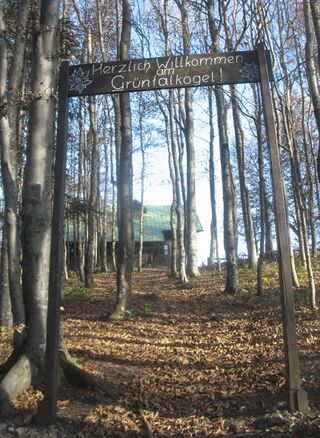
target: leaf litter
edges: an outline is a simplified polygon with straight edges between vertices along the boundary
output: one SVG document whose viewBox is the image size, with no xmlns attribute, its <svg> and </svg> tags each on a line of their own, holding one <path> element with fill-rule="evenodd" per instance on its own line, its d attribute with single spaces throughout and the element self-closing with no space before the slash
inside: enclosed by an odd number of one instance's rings
<svg viewBox="0 0 320 438">
<path fill-rule="evenodd" d="M 219 274 L 207 271 L 185 288 L 172 281 L 164 270 L 149 268 L 140 273 L 134 273 L 133 292 L 129 302 L 129 310 L 124 321 L 108 322 L 106 317 L 112 310 L 115 300 L 115 274 L 96 275 L 96 286 L 88 297 L 83 299 L 69 298 L 64 304 L 63 318 L 68 350 L 81 366 L 99 379 L 113 384 L 112 397 L 104 391 L 65 388 L 60 392 L 58 404 L 58 422 L 55 436 L 67 437 L 145 437 L 152 438 L 225 437 L 229 436 L 248 437 L 320 437 L 320 384 L 318 339 L 320 326 L 318 312 L 307 308 L 303 297 L 296 300 L 298 337 L 303 387 L 309 394 L 310 411 L 306 414 L 290 413 L 286 403 L 285 374 L 280 301 L 277 293 L 270 290 L 258 298 L 251 287 L 243 287 L 246 291 L 234 296 L 223 295 L 223 277 Z M 10 422 L 1 426 L 0 437 L 15 436 L 22 419 L 36 409 L 37 403 L 42 397 L 41 391 L 31 388 L 13 403 L 16 415 Z M 4 360 L 11 350 L 8 340 L 2 335 L 0 359 Z M 25 436 L 36 436 L 34 427 L 24 428 Z M 43 430 L 39 436 L 46 436 Z"/>
</svg>

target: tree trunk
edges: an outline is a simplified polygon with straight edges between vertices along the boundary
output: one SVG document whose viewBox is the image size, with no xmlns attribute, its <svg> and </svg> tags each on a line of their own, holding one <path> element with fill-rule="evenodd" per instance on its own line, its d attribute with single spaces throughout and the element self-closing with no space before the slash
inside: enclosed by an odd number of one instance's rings
<svg viewBox="0 0 320 438">
<path fill-rule="evenodd" d="M 117 201 L 118 197 L 117 188 L 117 182 L 119 179 L 119 160 L 121 143 L 120 120 L 120 108 L 119 95 L 115 95 L 117 96 L 113 96 L 114 116 L 114 144 L 111 148 L 111 169 L 112 191 L 112 213 L 111 236 L 111 246 L 112 266 L 112 270 L 114 273 L 117 269 L 116 247 L 117 235 L 117 220 L 118 214 Z"/>
<path fill-rule="evenodd" d="M 235 133 L 235 138 L 237 154 L 240 188 L 242 212 L 248 256 L 249 267 L 254 270 L 257 265 L 257 256 L 251 209 L 249 191 L 246 172 L 245 151 L 245 146 L 244 135 L 239 112 L 237 91 L 235 85 L 231 85 L 231 95 L 233 118 Z"/>
<path fill-rule="evenodd" d="M 219 135 L 220 157 L 222 181 L 224 208 L 224 244 L 226 259 L 226 264 L 227 274 L 225 292 L 233 294 L 237 292 L 238 286 L 237 247 L 237 225 L 235 193 L 234 181 L 230 159 L 229 145 L 227 131 L 227 117 L 225 105 L 225 101 L 223 91 L 220 86 L 215 86 L 215 93 L 217 109 Z M 208 22 L 211 39 L 211 46 L 214 53 L 218 48 L 218 39 L 220 35 L 220 21 L 218 26 L 214 11 L 214 0 L 208 0 L 207 4 L 208 12 Z M 220 15 L 219 20 L 223 19 Z"/>
<path fill-rule="evenodd" d="M 310 0 L 311 13 L 312 15 L 313 25 L 315 33 L 317 43 L 318 61 L 318 67 L 320 71 L 320 5 L 318 0 Z"/>
<path fill-rule="evenodd" d="M 305 158 L 306 172 L 309 189 L 308 192 L 308 206 L 306 214 L 308 215 L 308 223 L 310 228 L 311 242 L 311 253 L 314 258 L 317 254 L 317 234 L 316 230 L 315 209 L 315 179 L 312 174 L 313 173 L 312 162 L 311 146 L 308 140 L 307 135 L 307 128 L 306 130 L 308 114 L 306 110 L 306 99 L 305 92 L 303 86 L 303 80 L 302 75 L 300 70 L 299 74 L 299 78 L 302 94 L 302 118 L 303 116 L 302 124 L 303 146 Z"/>
<path fill-rule="evenodd" d="M 128 298 L 131 292 L 132 272 L 133 268 L 134 248 L 133 225 L 132 196 L 132 139 L 131 116 L 130 101 L 128 93 L 120 93 L 120 100 L 121 126 L 121 144 L 119 161 L 118 188 L 118 228 L 119 232 L 118 247 L 117 278 L 117 299 L 116 306 L 110 318 L 115 319 L 122 318 L 125 314 Z M 125 60 L 129 58 L 129 52 L 131 28 L 131 0 L 122 0 L 122 6 L 123 16 L 120 49 L 120 59 Z"/>
<path fill-rule="evenodd" d="M 26 329 L 25 352 L 5 376 L 0 385 L 0 412 L 5 413 L 8 407 L 9 400 L 16 397 L 31 384 L 36 384 L 43 378 L 43 364 L 46 342 L 46 330 L 48 295 L 48 281 L 50 250 L 51 226 L 51 207 L 54 121 L 56 75 L 57 67 L 57 30 L 59 14 L 59 0 L 42 1 L 37 14 L 33 45 L 31 81 L 31 88 L 33 95 L 38 97 L 31 102 L 28 135 L 27 155 L 23 191 L 22 213 L 23 275 L 22 279 L 26 316 Z"/>
<path fill-rule="evenodd" d="M 225 290 L 226 293 L 233 294 L 237 292 L 238 288 L 237 248 L 237 226 L 235 192 L 234 180 L 230 160 L 230 156 L 227 132 L 225 103 L 222 89 L 220 87 L 216 87 L 215 92 L 217 106 L 219 133 L 220 155 L 221 167 L 222 183 L 224 206 L 224 245 L 226 257 L 226 264 L 227 274 Z"/>
<path fill-rule="evenodd" d="M 101 223 L 101 229 L 102 227 L 101 234 L 99 240 L 99 251 L 100 257 L 99 255 L 100 265 L 100 272 L 102 273 L 107 272 L 107 251 L 106 240 L 107 236 L 106 227 L 106 219 L 107 211 L 105 207 L 104 210 L 102 214 Z M 106 198 L 105 196 L 104 202 L 104 206 L 106 206 Z"/>
<path fill-rule="evenodd" d="M 284 54 L 284 45 L 282 36 L 280 31 L 280 46 L 281 48 L 279 57 L 281 66 L 283 70 L 285 78 L 283 79 L 286 92 L 282 96 L 276 86 L 280 102 L 282 119 L 283 122 L 284 134 L 289 151 L 291 174 L 291 183 L 294 201 L 295 211 L 296 212 L 297 232 L 299 242 L 300 258 L 303 266 L 306 266 L 305 242 L 304 241 L 305 235 L 303 231 L 305 219 L 305 213 L 302 200 L 300 163 L 300 154 L 297 147 L 295 128 L 295 118 L 292 101 L 292 89 L 293 85 L 288 70 L 286 60 Z M 279 13 L 278 22 L 279 31 L 283 26 L 283 17 Z M 297 44 L 294 45 L 297 51 Z"/>
<path fill-rule="evenodd" d="M 217 222 L 216 203 L 216 187 L 215 174 L 214 151 L 214 135 L 213 112 L 213 104 L 212 87 L 208 87 L 209 113 L 209 124 L 210 128 L 209 141 L 210 152 L 209 163 L 209 170 L 210 192 L 211 209 L 210 240 L 210 250 L 208 262 L 209 267 L 215 268 L 215 258 L 217 261 L 217 270 L 220 271 L 221 270 L 219 253 L 218 236 Z"/>
<path fill-rule="evenodd" d="M 20 124 L 19 120 L 20 106 L 18 102 L 18 95 L 22 87 L 24 66 L 25 36 L 29 12 L 29 1 L 20 2 L 17 29 L 17 35 L 14 50 L 14 54 L 8 74 L 6 41 L 4 37 L 5 27 L 3 16 L 2 5 L 0 9 L 0 26 L 1 30 L 0 43 L 0 92 L 1 106 L 7 107 L 7 112 L 0 115 L 1 168 L 5 203 L 4 222 L 6 227 L 8 264 L 8 281 L 12 307 L 14 325 L 21 326 L 25 324 L 25 312 L 21 286 L 19 223 L 17 174 L 18 174 L 18 152 Z M 14 331 L 14 347 L 21 348 L 23 341 L 23 332 Z"/>
<path fill-rule="evenodd" d="M 171 94 L 173 108 L 172 115 L 174 115 L 173 121 L 175 121 L 174 125 L 175 144 L 177 148 L 177 155 L 179 170 L 181 190 L 182 199 L 182 203 L 184 207 L 184 219 L 186 222 L 186 210 L 187 198 L 185 180 L 186 180 L 185 176 L 184 163 L 185 149 L 184 140 L 185 142 L 184 128 L 181 129 L 186 123 L 185 119 L 184 108 L 181 95 L 181 90 L 178 88 L 177 93 L 178 99 L 176 99 L 175 94 Z"/>
<path fill-rule="evenodd" d="M 86 221 L 85 213 L 84 209 L 81 210 L 77 209 L 75 221 L 75 237 L 74 241 L 76 246 L 75 247 L 76 259 L 77 263 L 76 268 L 81 282 L 85 283 L 85 267 L 84 246 L 86 231 L 85 225 Z M 82 120 L 83 114 L 83 102 L 81 98 L 79 105 L 78 121 L 79 125 L 79 150 L 78 165 L 77 186 L 76 193 L 79 201 L 82 199 L 84 203 L 86 199 L 85 188 L 86 184 L 85 182 L 84 163 L 83 165 L 85 153 L 84 150 L 87 140 L 86 131 Z"/>
<path fill-rule="evenodd" d="M 177 221 L 175 192 L 173 195 L 173 201 L 171 205 L 170 211 L 170 215 L 171 237 L 172 235 L 171 242 L 171 247 L 170 251 L 171 263 L 170 265 L 171 275 L 172 278 L 177 278 L 177 271 L 178 273 L 177 264 L 178 255 L 177 246 Z"/>
<path fill-rule="evenodd" d="M 59 0 L 48 0 L 42 2 L 40 19 L 39 23 L 40 29 L 36 30 L 34 37 L 31 90 L 38 98 L 32 102 L 29 125 L 27 157 L 23 190 L 22 219 L 23 261 L 23 289 L 26 307 L 27 325 L 27 346 L 40 355 L 44 354 L 46 335 L 46 319 L 49 263 L 51 232 L 51 205 L 54 119 L 56 75 L 57 67 L 57 28 L 59 13 Z"/>
<path fill-rule="evenodd" d="M 84 255 L 85 251 L 84 252 L 85 243 L 82 236 L 81 235 L 79 229 L 79 225 L 78 227 L 78 236 L 79 236 L 77 240 L 77 253 L 78 267 L 79 277 L 81 282 L 85 284 L 85 259 Z"/>
<path fill-rule="evenodd" d="M 257 295 L 261 297 L 263 290 L 263 266 L 265 250 L 265 240 L 266 231 L 265 233 L 267 218 L 267 206 L 265 202 L 266 200 L 266 185 L 264 167 L 263 142 L 262 135 L 262 107 L 261 102 L 259 99 L 259 93 L 254 85 L 253 87 L 254 98 L 255 104 L 255 124 L 257 136 L 258 158 L 259 186 L 260 215 L 260 241 L 259 256 L 257 266 Z"/>
<path fill-rule="evenodd" d="M 170 253 L 171 257 L 171 278 L 178 278 L 178 266 L 179 262 L 178 245 L 178 237 L 177 232 L 178 228 L 177 217 L 177 186 L 174 160 L 173 156 L 174 154 L 173 150 L 174 140 L 174 136 L 172 131 L 173 127 L 173 122 L 171 119 L 173 112 L 170 108 L 171 101 L 169 97 L 169 103 L 167 104 L 168 112 L 162 103 L 159 97 L 159 92 L 157 95 L 157 102 L 164 119 L 165 125 L 166 145 L 167 143 L 168 157 L 169 171 L 172 187 L 172 198 L 170 220 L 171 232 L 172 236 L 171 245 L 171 249 Z"/>
<path fill-rule="evenodd" d="M 8 255 L 7 246 L 6 231 L 3 226 L 2 235 L 1 255 L 0 266 L 0 332 L 2 328 L 11 328 L 13 323 L 11 304 L 10 296 L 8 272 Z"/>
<path fill-rule="evenodd" d="M 272 207 L 266 190 L 264 190 L 264 202 L 266 210 L 265 212 L 266 216 L 265 225 L 265 252 L 268 253 L 272 253 L 274 248 L 273 243 L 273 235 L 272 231 L 273 229 L 272 225 L 274 222 L 272 214 Z"/>
<path fill-rule="evenodd" d="M 187 158 L 187 201 L 186 230 L 187 252 L 187 272 L 189 277 L 196 277 L 200 275 L 198 266 L 197 251 L 196 203 L 196 168 L 195 164 L 196 160 L 195 156 L 194 139 L 192 93 L 192 89 L 188 87 L 185 92 L 186 124 L 185 131 Z"/>
<path fill-rule="evenodd" d="M 196 163 L 194 143 L 193 103 L 193 92 L 191 88 L 186 88 L 184 97 L 185 97 L 184 107 L 185 113 L 185 123 L 184 132 L 186 147 L 187 175 L 186 219 L 186 238 L 187 260 L 187 273 L 189 277 L 196 277 L 200 275 L 198 267 L 197 252 L 197 240 L 196 217 Z M 176 2 L 180 9 L 182 24 L 182 34 L 184 54 L 188 55 L 190 51 L 190 34 L 189 27 L 188 6 L 186 0 L 182 0 Z"/>
<path fill-rule="evenodd" d="M 85 287 L 93 287 L 94 283 L 93 277 L 95 266 L 95 259 L 96 251 L 95 251 L 97 215 L 97 200 L 99 156 L 98 151 L 98 141 L 96 112 L 96 108 L 94 100 L 94 97 L 90 97 L 90 134 L 91 156 L 90 190 L 90 194 L 88 204 L 88 237 L 85 258 Z"/>
<path fill-rule="evenodd" d="M 105 142 L 104 151 L 104 160 L 105 164 L 104 179 L 104 194 L 102 199 L 101 212 L 101 228 L 100 251 L 100 272 L 107 272 L 107 232 L 108 220 L 107 222 L 108 214 L 108 209 L 107 205 L 108 199 L 108 194 L 109 172 L 109 160 L 108 149 L 112 147 L 113 138 L 111 133 L 109 143 Z M 110 109 L 107 97 L 106 98 L 106 103 L 108 119 L 106 122 L 110 119 Z M 104 137 L 107 138 L 107 133 L 106 131 Z"/>
<path fill-rule="evenodd" d="M 140 97 L 139 102 L 139 133 L 141 156 L 142 162 L 141 167 L 140 182 L 141 186 L 140 193 L 140 203 L 141 201 L 139 216 L 139 244 L 138 267 L 138 271 L 141 272 L 142 270 L 143 247 L 144 237 L 144 196 L 145 170 L 146 165 L 145 154 L 145 150 L 143 130 L 143 110 L 142 106 L 143 104 L 142 97 Z"/>
<path fill-rule="evenodd" d="M 290 100 L 286 101 L 285 109 L 284 107 L 284 103 L 281 98 L 281 104 L 283 108 L 283 122 L 285 133 L 285 137 L 287 141 L 289 147 L 290 157 L 291 173 L 293 189 L 293 193 L 295 200 L 297 220 L 299 224 L 298 231 L 300 235 L 299 238 L 300 241 L 301 255 L 304 262 L 305 256 L 305 246 L 303 243 L 303 236 L 301 224 L 301 210 L 298 205 L 298 201 L 300 194 L 297 173 L 297 165 L 294 158 L 293 153 L 293 141 L 291 133 L 288 127 L 290 120 L 289 109 L 290 111 Z M 296 264 L 292 247 L 291 240 L 289 239 L 292 280 L 295 287 L 299 286 L 298 276 L 296 270 Z M 279 112 L 274 113 L 278 128 L 280 125 Z M 287 218 L 289 217 L 288 212 L 288 202 L 286 201 Z M 290 90 L 290 84 L 289 81 L 286 85 L 288 90 Z M 283 66 L 286 72 L 286 65 L 282 62 Z M 275 100 L 273 95 L 274 107 L 276 107 Z M 278 132 L 279 143 L 280 145 L 280 133 Z M 284 192 L 284 196 L 287 201 L 286 192 Z M 289 226 L 289 219 L 288 221 L 288 228 Z M 276 90 L 276 84 L 275 87 Z"/>
<path fill-rule="evenodd" d="M 173 164 L 175 177 L 176 199 L 177 232 L 177 236 L 178 250 L 179 253 L 178 258 L 178 265 L 179 279 L 181 284 L 185 284 L 188 283 L 188 279 L 186 271 L 186 256 L 184 238 L 185 240 L 185 216 L 183 198 L 183 192 L 180 169 L 179 158 L 177 149 L 177 145 L 175 140 L 174 123 L 174 112 L 173 105 L 174 107 L 173 94 L 174 93 L 171 89 L 169 92 L 169 111 L 170 131 L 171 139 L 170 144 L 171 144 Z"/>
<path fill-rule="evenodd" d="M 91 157 L 90 188 L 90 192 L 88 206 L 88 238 L 86 250 L 85 265 L 85 286 L 89 288 L 94 286 L 94 280 L 93 276 L 95 267 L 95 242 L 96 238 L 97 210 L 98 175 L 99 163 L 99 149 L 98 138 L 97 115 L 95 96 L 89 96 L 90 135 Z M 88 47 L 89 61 L 92 61 L 91 33 L 89 31 L 88 40 Z"/>
<path fill-rule="evenodd" d="M 230 84 L 233 121 L 236 147 L 238 169 L 240 190 L 240 195 L 244 228 L 247 250 L 249 267 L 254 270 L 257 266 L 257 255 L 255 239 L 251 209 L 249 191 L 247 179 L 245 140 L 240 114 L 238 92 L 235 84 Z M 226 36 L 226 42 L 228 51 L 234 51 L 233 36 L 230 31 L 229 21 L 227 15 L 227 8 L 224 4 L 222 11 Z"/>
<path fill-rule="evenodd" d="M 313 31 L 311 11 L 310 4 L 310 0 L 304 0 L 303 4 L 304 6 L 304 12 L 306 35 L 305 51 L 306 61 L 306 70 L 310 93 L 312 98 L 314 113 L 315 118 L 317 126 L 319 137 L 320 135 L 320 96 L 318 80 L 317 75 L 317 71 L 314 60 L 313 43 Z M 318 150 L 317 164 L 318 168 L 318 178 L 320 174 L 320 147 Z"/>
<path fill-rule="evenodd" d="M 175 173 L 175 168 L 173 160 L 172 147 L 172 140 L 170 136 L 171 130 L 169 121 L 166 113 L 163 111 L 165 116 L 166 132 L 167 145 L 169 161 L 169 169 L 170 177 L 172 185 L 172 200 L 170 212 L 171 240 L 171 249 L 170 253 L 171 257 L 171 277 L 175 279 L 178 277 L 178 262 L 179 258 L 178 249 L 178 239 L 177 232 L 178 228 L 177 215 L 177 191 Z"/>
<path fill-rule="evenodd" d="M 117 270 L 116 251 L 116 243 L 117 237 L 116 233 L 117 211 L 116 201 L 117 201 L 116 187 L 116 183 L 114 180 L 112 183 L 112 223 L 111 228 L 112 226 L 111 235 L 111 243 L 112 269 L 113 273 Z"/>
</svg>

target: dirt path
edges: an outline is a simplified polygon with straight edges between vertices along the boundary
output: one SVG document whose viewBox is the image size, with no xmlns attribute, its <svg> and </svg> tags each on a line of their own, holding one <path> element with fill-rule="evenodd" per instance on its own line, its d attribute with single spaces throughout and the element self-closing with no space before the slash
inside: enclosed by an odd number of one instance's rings
<svg viewBox="0 0 320 438">
<path fill-rule="evenodd" d="M 135 274 L 134 289 L 126 320 L 118 323 L 106 323 L 105 316 L 111 311 L 115 296 L 115 278 L 109 275 L 97 277 L 97 286 L 91 298 L 66 300 L 64 316 L 69 350 L 85 368 L 103 381 L 107 380 L 113 383 L 113 400 L 102 391 L 98 394 L 92 391 L 72 390 L 64 391 L 59 402 L 60 427 L 56 431 L 60 437 L 69 426 L 68 436 L 89 437 L 180 437 L 248 436 L 315 437 L 320 436 L 319 360 L 317 346 L 320 325 L 318 314 L 302 306 L 298 307 L 297 316 L 304 386 L 309 392 L 311 410 L 308 415 L 290 414 L 285 409 L 283 350 L 279 300 L 271 293 L 259 299 L 247 291 L 235 297 L 225 296 L 222 292 L 223 283 L 217 274 L 206 273 L 194 281 L 191 288 L 181 289 L 169 279 L 164 271 L 149 269 L 140 274 Z M 40 392 L 30 390 L 14 404 L 19 410 L 23 407 L 30 411 L 35 405 L 35 398 L 40 398 Z"/>
</svg>

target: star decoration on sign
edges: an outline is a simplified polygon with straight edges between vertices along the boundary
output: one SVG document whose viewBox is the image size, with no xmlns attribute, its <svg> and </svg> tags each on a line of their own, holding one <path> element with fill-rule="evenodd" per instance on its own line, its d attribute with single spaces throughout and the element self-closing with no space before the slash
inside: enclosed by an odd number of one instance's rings
<svg viewBox="0 0 320 438">
<path fill-rule="evenodd" d="M 75 69 L 69 79 L 69 90 L 71 91 L 75 91 L 81 94 L 87 87 L 89 85 L 93 82 L 89 77 L 90 70 L 87 70 L 85 73 L 80 66 L 79 68 Z"/>
<path fill-rule="evenodd" d="M 242 77 L 247 79 L 250 81 L 259 80 L 260 78 L 260 74 L 258 65 L 256 63 L 252 62 L 253 63 L 245 63 L 244 67 L 241 68 L 241 75 Z"/>
</svg>

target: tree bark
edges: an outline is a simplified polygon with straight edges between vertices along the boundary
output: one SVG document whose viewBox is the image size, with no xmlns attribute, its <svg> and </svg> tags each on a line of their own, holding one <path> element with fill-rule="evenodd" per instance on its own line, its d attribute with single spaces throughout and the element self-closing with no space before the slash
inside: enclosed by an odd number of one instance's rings
<svg viewBox="0 0 320 438">
<path fill-rule="evenodd" d="M 6 109 L 0 116 L 1 167 L 5 204 L 4 221 L 6 229 L 6 234 L 8 265 L 8 280 L 14 324 L 21 327 L 25 322 L 25 312 L 21 284 L 19 224 L 18 189 L 17 177 L 18 173 L 18 153 L 20 125 L 19 120 L 20 107 L 18 95 L 21 90 L 23 79 L 26 29 L 29 13 L 29 1 L 19 3 L 17 33 L 14 50 L 14 55 L 8 73 L 6 40 L 4 36 L 5 28 L 2 5 L 0 9 L 0 25 L 1 29 L 0 44 L 0 91 L 1 107 Z M 21 348 L 23 341 L 23 332 L 14 331 L 14 347 Z"/>
<path fill-rule="evenodd" d="M 157 102 L 164 119 L 166 140 L 168 155 L 169 172 L 172 186 L 172 198 L 170 220 L 171 232 L 172 236 L 171 245 L 171 253 L 170 251 L 171 259 L 171 278 L 178 278 L 179 253 L 178 255 L 178 233 L 177 210 L 177 185 L 175 168 L 174 159 L 174 153 L 173 149 L 174 145 L 174 136 L 172 131 L 173 127 L 173 120 L 171 120 L 172 114 L 173 113 L 170 109 L 171 99 L 167 104 L 167 110 L 160 100 L 159 93 L 157 93 Z"/>
<path fill-rule="evenodd" d="M 187 273 L 189 277 L 196 277 L 200 275 L 198 266 L 197 249 L 196 203 L 196 160 L 194 144 L 193 110 L 192 97 L 192 89 L 188 88 L 185 91 L 186 124 L 185 131 L 187 158 L 187 201 L 186 229 L 187 251 Z"/>
<path fill-rule="evenodd" d="M 226 257 L 226 264 L 227 274 L 225 290 L 226 293 L 233 294 L 237 292 L 238 288 L 238 269 L 237 265 L 238 261 L 237 250 L 237 225 L 235 193 L 235 188 L 231 164 L 227 132 L 225 103 L 222 88 L 217 86 L 215 92 L 217 106 L 219 133 L 220 155 L 222 182 L 224 209 L 224 245 Z"/>
<path fill-rule="evenodd" d="M 84 252 L 86 229 L 86 213 L 83 208 L 76 211 L 75 226 L 75 237 L 74 241 L 76 246 L 75 249 L 77 265 L 77 270 L 81 282 L 85 283 L 85 261 Z M 81 200 L 83 200 L 83 205 L 86 199 L 84 164 L 84 157 L 85 153 L 84 150 L 87 140 L 85 128 L 82 120 L 83 110 L 83 102 L 81 98 L 79 105 L 79 112 L 78 116 L 79 130 L 79 154 L 78 161 L 77 186 L 76 191 L 80 206 Z"/>
<path fill-rule="evenodd" d="M 259 256 L 257 266 L 257 295 L 261 296 L 263 292 L 263 266 L 266 242 L 266 223 L 268 218 L 267 216 L 266 193 L 266 185 L 264 167 L 263 141 L 262 136 L 262 106 L 259 97 L 259 92 L 255 86 L 252 86 L 255 105 L 255 125 L 257 136 L 258 158 L 259 187 L 260 218 L 260 235 Z"/>
<path fill-rule="evenodd" d="M 22 279 L 26 316 L 26 329 L 25 352 L 0 383 L 0 411 L 4 414 L 8 407 L 8 402 L 31 384 L 36 384 L 41 380 L 43 372 L 43 364 L 46 342 L 46 330 L 48 295 L 48 282 L 51 228 L 51 204 L 54 119 L 56 78 L 58 56 L 57 49 L 57 32 L 60 0 L 47 0 L 41 2 L 35 16 L 31 79 L 31 88 L 34 98 L 30 106 L 27 153 L 23 190 L 22 213 L 23 275 Z"/>
<path fill-rule="evenodd" d="M 59 0 L 48 0 L 41 3 L 41 9 L 34 35 L 31 88 L 33 93 L 37 98 L 31 103 L 28 136 L 28 144 L 23 191 L 22 218 L 23 268 L 23 289 L 26 307 L 27 333 L 27 346 L 41 356 L 44 352 L 46 335 L 46 323 L 48 279 L 51 232 L 51 206 L 54 120 L 56 78 L 58 57 L 57 48 L 57 29 L 59 13 Z"/>
<path fill-rule="evenodd" d="M 101 214 L 101 224 L 100 251 L 100 273 L 107 272 L 107 217 L 108 213 L 107 202 L 107 195 L 109 178 L 108 177 L 109 172 L 108 157 L 108 146 L 106 143 L 104 149 L 105 162 L 105 166 L 104 179 L 105 177 L 104 186 L 104 196 L 103 194 L 100 216 Z"/>
<path fill-rule="evenodd" d="M 318 0 L 310 0 L 310 4 L 312 17 L 314 30 L 316 38 L 317 43 L 318 61 L 318 67 L 320 71 L 320 5 Z"/>
<path fill-rule="evenodd" d="M 219 254 L 218 233 L 217 223 L 216 200 L 216 190 L 214 154 L 214 133 L 213 110 L 213 104 L 212 87 L 208 87 L 209 115 L 209 124 L 210 128 L 209 141 L 210 154 L 209 161 L 209 170 L 210 192 L 211 209 L 210 240 L 210 250 L 208 262 L 209 267 L 215 267 L 215 258 L 217 262 L 217 270 L 220 271 L 221 269 L 220 258 Z"/>
<path fill-rule="evenodd" d="M 90 183 L 90 193 L 88 203 L 88 237 L 86 249 L 85 266 L 85 286 L 88 288 L 93 287 L 94 283 L 93 277 L 95 266 L 95 244 L 97 233 L 96 234 L 97 217 L 97 206 L 98 180 L 99 158 L 98 130 L 97 123 L 97 113 L 95 97 L 90 95 L 89 100 L 90 130 L 89 134 L 91 150 L 91 160 Z M 88 32 L 88 57 L 90 62 L 93 62 L 92 53 L 92 49 L 91 32 Z"/>
<path fill-rule="evenodd" d="M 178 255 L 178 264 L 179 280 L 182 285 L 188 283 L 188 278 L 186 270 L 186 266 L 185 235 L 185 214 L 183 198 L 182 176 L 180 170 L 179 156 L 177 144 L 175 139 L 174 116 L 174 94 L 173 90 L 169 90 L 169 119 L 170 123 L 171 147 L 175 178 L 176 197 L 176 201 L 177 231 Z"/>
<path fill-rule="evenodd" d="M 121 138 L 121 134 L 120 130 L 121 122 L 120 106 L 119 95 L 113 96 L 114 116 L 114 127 L 115 137 L 114 148 L 111 148 L 111 152 L 112 156 L 111 158 L 112 198 L 112 226 L 111 235 L 112 257 L 112 270 L 114 273 L 117 269 L 117 263 L 116 244 L 118 236 L 117 231 L 117 221 L 119 214 L 119 206 L 117 201 L 119 197 L 117 183 L 119 180 L 119 164 L 120 158 Z"/>
<path fill-rule="evenodd" d="M 2 235 L 1 253 L 0 264 L 0 331 L 4 328 L 11 328 L 13 323 L 11 304 L 10 295 L 9 285 L 8 270 L 8 255 L 7 246 L 6 231 L 3 226 Z"/>
<path fill-rule="evenodd" d="M 318 132 L 320 137 L 320 96 L 318 80 L 317 75 L 317 71 L 314 60 L 313 43 L 313 31 L 311 11 L 310 4 L 310 0 L 304 0 L 303 4 L 304 8 L 304 14 L 306 34 L 305 52 L 306 60 L 306 70 L 310 93 L 311 94 L 315 118 Z M 320 146 L 318 152 L 317 162 L 318 172 L 318 177 L 320 177 Z"/>
<path fill-rule="evenodd" d="M 139 135 L 141 155 L 142 164 L 141 165 L 140 182 L 141 186 L 140 191 L 140 200 L 141 206 L 140 204 L 139 221 L 139 244 L 138 267 L 138 271 L 141 272 L 142 270 L 143 249 L 144 235 L 144 205 L 145 177 L 146 169 L 145 171 L 146 166 L 145 151 L 144 139 L 143 128 L 143 103 L 142 96 L 140 96 L 139 103 Z"/>
<path fill-rule="evenodd" d="M 239 176 L 241 202 L 243 219 L 248 256 L 249 267 L 254 270 L 257 266 L 257 255 L 252 216 L 248 184 L 245 157 L 245 144 L 243 128 L 242 127 L 238 104 L 238 94 L 235 85 L 231 85 L 231 97 L 232 105 L 233 121 L 235 132 L 235 137 L 237 156 Z"/>
<path fill-rule="evenodd" d="M 125 314 L 128 298 L 131 292 L 134 251 L 132 196 L 132 137 L 131 116 L 130 101 L 128 93 L 120 93 L 121 135 L 121 142 L 119 162 L 118 195 L 118 227 L 119 231 L 118 248 L 117 275 L 117 299 L 116 306 L 110 318 L 115 319 L 122 318 Z M 129 52 L 131 29 L 131 0 L 122 0 L 122 6 L 123 16 L 120 49 L 120 59 L 125 60 L 129 58 Z"/>
<path fill-rule="evenodd" d="M 237 157 L 240 191 L 240 195 L 245 236 L 245 242 L 246 240 L 249 267 L 254 270 L 257 266 L 257 255 L 251 208 L 248 183 L 247 179 L 246 158 L 245 141 L 241 118 L 240 115 L 238 91 L 235 84 L 230 85 L 233 122 Z M 223 10 L 224 26 L 226 35 L 226 39 L 228 51 L 234 51 L 233 37 L 230 31 L 229 21 L 227 15 L 227 10 L 226 6 L 223 6 Z"/>
<path fill-rule="evenodd" d="M 286 78 L 285 81 L 286 97 L 280 97 L 280 104 L 282 109 L 281 113 L 284 131 L 284 138 L 286 139 L 289 149 L 289 153 L 294 200 L 295 200 L 295 206 L 297 221 L 299 225 L 298 227 L 301 255 L 303 262 L 305 261 L 305 246 L 303 242 L 304 237 L 303 236 L 301 224 L 303 219 L 303 213 L 299 206 L 299 198 L 301 194 L 300 192 L 298 172 L 298 161 L 294 155 L 292 126 L 291 105 L 291 98 L 290 94 L 291 86 L 290 78 L 287 72 L 287 66 L 283 56 L 283 49 L 280 55 L 280 62 Z M 292 280 L 295 287 L 299 287 L 298 275 L 297 277 L 296 266 L 291 240 L 289 238 Z M 274 114 L 278 130 L 277 134 L 279 145 L 281 142 L 281 135 L 280 131 L 281 121 L 279 112 L 275 110 Z M 283 194 L 286 200 L 287 219 L 289 217 L 287 197 L 286 193 Z M 275 83 L 272 91 L 277 91 L 278 95 L 279 95 L 278 85 Z M 276 100 L 273 92 L 273 100 L 274 108 L 276 108 Z M 280 36 L 280 45 L 282 45 L 282 36 Z M 280 31 L 282 26 L 280 21 L 279 27 Z M 288 220 L 288 228 L 289 226 L 289 219 Z"/>
<path fill-rule="evenodd" d="M 220 156 L 224 209 L 224 244 L 226 259 L 227 276 L 226 281 L 225 292 L 233 294 L 237 292 L 238 288 L 238 269 L 237 265 L 238 261 L 237 250 L 237 225 L 235 193 L 234 181 L 230 159 L 229 142 L 227 132 L 227 117 L 225 105 L 225 101 L 223 91 L 220 86 L 215 86 L 215 94 L 217 109 L 219 136 Z M 214 53 L 218 48 L 218 39 L 220 35 L 220 29 L 221 21 L 218 24 L 214 13 L 214 0 L 208 0 L 207 4 L 208 12 L 208 22 L 211 39 L 211 46 Z M 220 15 L 219 20 L 223 20 Z"/>
</svg>

